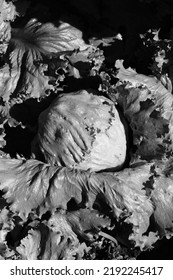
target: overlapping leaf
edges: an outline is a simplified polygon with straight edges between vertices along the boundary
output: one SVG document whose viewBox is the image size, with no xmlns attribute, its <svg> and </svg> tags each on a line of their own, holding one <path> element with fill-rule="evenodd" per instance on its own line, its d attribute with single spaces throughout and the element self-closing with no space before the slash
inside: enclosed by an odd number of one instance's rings
<svg viewBox="0 0 173 280">
<path fill-rule="evenodd" d="M 11 36 L 11 32 L 10 21 L 13 21 L 15 17 L 17 14 L 15 7 L 11 1 L 0 0 L 0 55 L 2 55 L 6 52 Z"/>
<path fill-rule="evenodd" d="M 72 229 L 66 217 L 67 216 L 62 213 L 55 213 L 49 220 L 47 224 L 50 229 L 50 233 L 49 238 L 46 245 L 45 252 L 42 257 L 42 259 L 82 259 L 84 252 L 88 250 L 88 249 L 85 243 L 80 243 L 77 236 Z M 48 247 L 51 249 L 47 250 L 47 248 Z"/>
<path fill-rule="evenodd" d="M 51 54 L 55 54 L 81 48 L 82 49 L 87 47 L 82 39 L 82 33 L 78 30 L 68 24 L 64 23 L 57 27 L 50 23 L 42 24 L 35 19 L 31 19 L 23 29 L 12 29 L 12 36 L 8 50 L 9 54 L 9 64 L 6 64 L 1 70 L 0 76 L 1 78 L 1 95 L 4 101 L 10 101 L 10 95 L 15 93 L 16 97 L 19 97 L 21 93 L 27 97 L 39 98 L 44 95 L 46 90 L 53 89 L 53 86 L 49 84 L 50 78 L 43 73 L 47 70 L 47 67 L 42 61 L 45 56 L 50 56 Z"/>
<path fill-rule="evenodd" d="M 140 158 L 146 160 L 162 159 L 171 155 L 172 151 L 173 131 L 172 132 L 173 117 L 172 110 L 173 102 L 173 98 L 171 93 L 157 78 L 138 74 L 132 68 L 125 69 L 121 61 L 117 61 L 115 66 L 119 69 L 116 76 L 119 80 L 119 85 L 121 85 L 118 89 L 120 93 L 117 98 L 118 103 L 122 106 L 125 115 L 129 121 L 133 132 L 133 142 L 137 149 L 133 158 Z"/>
<path fill-rule="evenodd" d="M 24 28 L 20 28 L 12 29 L 12 34 L 11 39 L 8 45 L 8 48 L 5 59 L 5 63 L 0 70 L 0 88 L 1 106 L 3 111 L 6 110 L 5 120 L 8 120 L 8 111 L 15 103 L 21 103 L 29 98 L 35 98 L 39 100 L 43 97 L 46 97 L 52 89 L 55 93 L 59 89 L 58 85 L 62 77 L 59 79 L 58 74 L 54 72 L 59 68 L 55 68 L 53 72 L 50 69 L 52 55 L 56 61 L 61 54 L 77 49 L 82 51 L 88 47 L 82 39 L 82 32 L 67 23 L 62 23 L 57 27 L 51 23 L 42 24 L 35 19 L 31 19 Z M 3 147 L 3 140 L 4 138 L 2 134 L 2 142 L 1 147 Z M 10 7 L 14 8 L 12 4 L 9 2 Z"/>
<path fill-rule="evenodd" d="M 63 214 L 59 211 L 51 215 L 48 221 L 44 221 L 43 223 L 32 223 L 28 226 L 32 227 L 28 231 L 26 237 L 22 238 L 18 247 L 16 247 L 16 250 L 20 255 L 22 259 L 42 259 L 46 260 L 69 259 L 81 259 L 86 251 L 89 249 L 84 242 L 80 243 L 77 236 L 72 229 L 66 217 L 65 212 Z"/>
<path fill-rule="evenodd" d="M 1 198 L 0 201 L 0 203 L 2 210 L 0 210 L 0 259 L 8 259 L 13 258 L 15 254 L 13 250 L 12 250 L 8 247 L 6 238 L 8 233 L 13 230 L 13 229 L 15 225 L 13 219 L 13 213 L 7 209 L 4 203 L 3 198 Z"/>
<path fill-rule="evenodd" d="M 31 161 L 26 162 L 23 166 L 23 160 L 16 161 L 14 160 L 9 160 L 1 159 L 1 172 L 2 178 L 1 184 L 5 187 L 3 188 L 9 190 L 5 196 L 8 202 L 12 203 L 11 208 L 14 212 L 19 212 L 21 217 L 27 217 L 31 210 L 36 208 L 42 203 L 45 198 L 49 185 L 49 181 L 52 177 L 55 171 L 54 168 L 48 168 L 44 165 L 35 161 Z M 25 178 L 25 188 L 22 182 L 22 177 Z M 8 189 L 8 185 L 12 185 L 10 189 Z M 10 167 L 11 173 L 7 172 Z"/>
<path fill-rule="evenodd" d="M 154 213 L 154 218 L 156 222 L 158 230 L 160 236 L 165 236 L 169 238 L 173 236 L 173 176 L 171 175 L 167 178 L 158 170 L 157 172 L 161 175 L 157 175 L 154 181 L 153 188 L 153 190 L 151 196 L 153 203 L 156 207 Z"/>
<path fill-rule="evenodd" d="M 31 160 L 23 162 L 20 160 L 10 160 L 2 159 L 0 163 L 0 174 L 1 190 L 5 191 L 4 196 L 10 204 L 11 210 L 16 213 L 24 219 L 27 218 L 28 214 L 34 210 L 40 210 L 40 213 L 44 213 L 44 211 L 51 210 L 58 208 L 68 210 L 69 202 L 73 200 L 77 207 L 87 208 L 92 210 L 94 206 L 108 216 L 113 215 L 117 221 L 122 219 L 128 224 L 132 225 L 132 233 L 131 240 L 135 240 L 136 244 L 144 248 L 148 241 L 143 236 L 149 227 L 151 214 L 155 213 L 153 203 L 147 195 L 144 187 L 146 183 L 152 175 L 151 168 L 151 164 L 143 165 L 133 169 L 129 169 L 116 173 L 104 173 L 100 174 L 53 167 L 44 164 L 35 160 Z M 85 226 L 81 219 L 78 232 L 85 232 Z M 80 212 L 75 216 L 71 215 L 70 220 L 74 224 Z M 94 217 L 91 210 L 91 218 L 89 228 L 92 228 L 92 220 Z M 103 205 L 105 205 L 106 212 L 104 213 Z M 104 227 L 101 220 L 100 225 Z M 153 238 L 151 243 L 156 241 Z"/>
<path fill-rule="evenodd" d="M 107 217 L 104 217 L 100 215 L 99 211 L 97 211 L 93 209 L 83 208 L 85 209 L 80 209 L 75 211 L 71 211 L 67 212 L 66 218 L 73 230 L 77 235 L 81 235 L 84 238 L 88 239 L 92 238 L 92 235 L 97 234 L 100 230 L 102 228 L 109 228 L 111 224 L 111 220 Z"/>
</svg>

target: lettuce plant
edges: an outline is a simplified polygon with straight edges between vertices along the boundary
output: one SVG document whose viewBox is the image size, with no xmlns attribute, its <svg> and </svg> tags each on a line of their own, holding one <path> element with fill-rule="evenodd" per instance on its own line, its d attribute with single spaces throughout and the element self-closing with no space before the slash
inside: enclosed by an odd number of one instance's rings
<svg viewBox="0 0 173 280">
<path fill-rule="evenodd" d="M 53 102 L 48 109 L 41 113 L 39 120 L 38 134 L 34 142 L 34 146 L 38 147 L 44 155 L 46 162 L 47 162 L 53 165 L 63 166 L 85 170 L 90 169 L 96 171 L 107 169 L 115 169 L 122 166 L 126 157 L 126 140 L 125 129 L 120 119 L 119 114 L 113 102 L 103 96 L 96 95 L 83 90 L 84 91 L 61 95 Z"/>
<path fill-rule="evenodd" d="M 33 18 L 23 27 L 11 27 L 10 22 L 18 15 L 13 2 L 0 0 L 0 36 L 1 40 L 0 51 L 1 56 L 0 77 L 0 183 L 0 259 L 96 259 L 98 252 L 104 251 L 104 257 L 108 259 L 127 259 L 137 257 L 142 251 L 151 250 L 164 238 L 170 239 L 173 234 L 173 179 L 172 175 L 173 133 L 173 112 L 172 81 L 167 74 L 162 75 L 162 64 L 158 75 L 149 76 L 141 74 L 129 67 L 125 67 L 122 60 L 115 60 L 115 67 L 110 69 L 106 63 L 103 51 L 95 46 L 86 44 L 82 38 L 82 32 L 67 23 L 42 23 Z M 18 150 L 11 154 L 9 148 L 10 144 L 15 147 L 15 135 L 9 136 L 10 130 L 23 132 L 31 139 L 29 143 L 30 155 L 18 154 Z M 20 133 L 18 139 L 22 147 L 27 146 Z M 115 41 L 122 36 L 114 36 L 114 40 L 108 39 L 109 44 Z M 155 61 L 160 62 L 159 58 L 155 56 Z M 163 44 L 159 41 L 160 49 Z M 167 63 L 166 58 L 162 63 Z"/>
</svg>

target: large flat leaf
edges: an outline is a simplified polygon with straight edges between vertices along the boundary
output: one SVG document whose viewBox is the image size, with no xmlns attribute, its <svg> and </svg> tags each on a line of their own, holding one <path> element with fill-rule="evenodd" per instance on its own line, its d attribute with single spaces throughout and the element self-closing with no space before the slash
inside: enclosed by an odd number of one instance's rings
<svg viewBox="0 0 173 280">
<path fill-rule="evenodd" d="M 2 68 L 0 73 L 1 81 L 0 90 L 2 87 L 2 91 L 1 95 L 4 101 L 9 102 L 11 93 L 17 97 L 24 99 L 31 97 L 35 98 L 39 98 L 44 95 L 46 90 L 53 89 L 53 86 L 49 84 L 50 78 L 43 73 L 47 70 L 47 66 L 43 61 L 46 56 L 54 55 L 58 55 L 63 52 L 72 51 L 75 49 L 85 49 L 89 45 L 86 45 L 82 38 L 82 32 L 67 23 L 61 23 L 59 27 L 57 27 L 51 23 L 42 24 L 35 19 L 31 19 L 24 28 L 12 29 L 12 34 L 8 49 L 8 57 L 9 63 Z M 21 96 L 23 94 L 23 98 Z"/>
<path fill-rule="evenodd" d="M 94 219 L 92 212 L 93 207 L 97 207 L 98 211 L 108 216 L 111 215 L 118 221 L 124 221 L 132 226 L 132 233 L 137 230 L 138 234 L 135 234 L 133 240 L 144 238 L 142 236 L 147 230 L 150 223 L 150 217 L 154 211 L 152 202 L 147 195 L 144 187 L 151 175 L 151 164 L 143 165 L 133 169 L 129 169 L 116 173 L 104 173 L 100 174 L 80 171 L 64 168 L 53 167 L 34 160 L 27 161 L 2 159 L 0 162 L 0 176 L 1 190 L 5 191 L 4 197 L 10 204 L 11 210 L 16 213 L 24 219 L 28 218 L 28 214 L 37 209 L 41 213 L 58 208 L 69 211 L 68 205 L 72 199 L 78 208 L 86 208 L 91 209 L 91 218 L 89 228 L 92 228 L 92 219 Z M 74 215 L 69 214 L 69 221 L 73 221 L 72 224 L 75 224 L 78 218 L 83 214 L 79 212 Z M 80 218 L 80 226 L 78 232 L 85 231 L 85 226 L 82 218 Z M 103 225 L 100 219 L 100 225 L 96 226 L 96 229 Z M 144 247 L 145 243 L 140 246 Z M 105 208 L 104 213 L 103 204 Z"/>
</svg>

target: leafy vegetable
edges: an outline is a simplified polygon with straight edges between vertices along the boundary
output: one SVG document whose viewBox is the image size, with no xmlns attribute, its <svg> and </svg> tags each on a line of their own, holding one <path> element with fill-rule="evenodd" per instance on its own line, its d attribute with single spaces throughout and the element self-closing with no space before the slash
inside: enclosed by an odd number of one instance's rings
<svg viewBox="0 0 173 280">
<path fill-rule="evenodd" d="M 115 96 L 118 103 L 122 108 L 126 117 L 129 121 L 134 135 L 133 139 L 137 149 L 132 158 L 129 167 L 121 171 L 114 173 L 110 172 L 98 173 L 69 169 L 66 167 L 61 167 L 51 166 L 35 160 L 21 160 L 1 159 L 0 166 L 0 174 L 1 190 L 5 191 L 4 197 L 10 205 L 10 209 L 24 220 L 32 213 L 40 218 L 48 211 L 51 212 L 56 209 L 63 209 L 64 213 L 57 216 L 64 221 L 62 229 L 69 228 L 71 234 L 79 235 L 88 240 L 99 233 L 106 226 L 110 231 L 109 222 L 110 218 L 129 228 L 125 236 L 119 233 L 115 228 L 112 233 L 113 237 L 126 244 L 134 245 L 142 250 L 147 248 L 151 248 L 156 241 L 164 236 L 168 237 L 172 236 L 172 178 L 171 176 L 172 164 L 170 160 L 170 154 L 164 148 L 159 154 L 156 146 L 150 144 L 149 149 L 149 153 L 153 152 L 151 160 L 143 150 L 148 143 L 143 146 L 137 141 L 144 133 L 148 133 L 148 127 L 152 126 L 156 118 L 161 117 L 158 126 L 151 127 L 152 134 L 160 132 L 161 137 L 164 137 L 162 123 L 168 125 L 167 136 L 172 141 L 169 124 L 172 114 L 170 109 L 172 97 L 166 88 L 159 82 L 152 78 L 139 75 L 132 69 L 124 69 L 121 64 L 116 64 L 120 69 L 117 75 L 119 81 L 116 85 L 118 92 Z M 95 208 L 106 216 L 103 220 L 99 218 L 98 225 L 94 222 L 95 216 Z M 150 132 L 146 138 L 156 143 L 158 138 L 154 137 Z M 152 103 L 147 103 L 149 107 L 140 107 L 148 98 L 152 99 Z M 155 118 L 149 117 L 152 112 L 159 108 L 158 114 L 154 115 Z M 73 202 L 76 207 L 76 212 L 70 210 L 70 204 Z M 141 120 L 146 119 L 138 129 L 138 133 L 136 133 L 136 127 Z M 83 213 L 88 213 L 88 223 L 83 218 Z M 158 142 L 170 148 L 169 142 Z M 53 258 L 60 258 L 61 254 L 56 252 Z M 65 96 L 65 100 L 69 97 L 73 98 L 77 97 L 70 94 Z M 42 257 L 37 253 L 37 257 L 46 258 L 43 253 Z M 63 258 L 68 258 L 68 254 L 64 253 Z M 142 113 L 142 117 L 135 118 L 137 115 Z M 105 213 L 103 209 L 103 202 L 105 205 Z M 141 85 L 143 85 L 142 89 L 138 90 Z M 63 110 L 63 103 L 60 103 L 61 106 Z M 79 245 L 78 241 L 74 241 Z"/>
<path fill-rule="evenodd" d="M 92 210 L 97 206 L 98 211 L 104 211 L 102 207 L 103 203 L 107 205 L 105 215 L 111 215 L 118 220 L 131 226 L 131 233 L 123 240 L 130 240 L 135 242 L 136 246 L 140 246 L 141 250 L 148 247 L 152 247 L 152 245 L 159 237 L 163 236 L 163 230 L 167 230 L 167 226 L 172 227 L 172 223 L 170 211 L 171 207 L 161 207 L 165 201 L 171 201 L 172 197 L 172 190 L 162 192 L 159 180 L 165 180 L 169 186 L 169 181 L 165 175 L 155 175 L 153 164 L 147 164 L 139 166 L 135 168 L 128 168 L 117 173 L 104 173 L 98 174 L 78 171 L 62 168 L 53 167 L 34 160 L 23 162 L 20 160 L 7 160 L 5 159 L 1 161 L 0 172 L 1 189 L 6 191 L 4 196 L 11 204 L 10 208 L 25 220 L 30 212 L 39 211 L 41 216 L 46 211 L 58 208 L 67 211 L 67 219 L 72 227 L 85 238 L 85 227 L 81 218 L 78 221 L 78 227 L 76 228 L 76 218 L 81 214 L 76 212 L 76 217 L 68 209 L 70 201 L 75 201 L 77 208 L 84 207 L 90 209 L 91 217 L 96 214 Z M 153 215 L 154 231 L 147 234 L 151 219 Z M 163 225 L 160 212 L 164 212 L 167 217 L 167 222 Z M 151 177 L 153 177 L 155 183 L 150 188 L 150 192 L 147 191 L 148 186 L 152 185 Z M 157 192 L 162 193 L 162 196 L 157 200 Z M 89 233 L 93 227 L 92 222 L 89 226 Z M 101 230 L 104 221 L 100 220 Z M 169 235 L 171 234 L 171 230 L 169 230 Z"/>
<path fill-rule="evenodd" d="M 81 49 L 81 51 L 87 48 L 87 46 L 82 39 L 82 32 L 66 23 L 61 23 L 59 27 L 57 27 L 50 23 L 42 24 L 35 19 L 31 19 L 24 28 L 14 28 L 10 29 L 10 37 L 8 41 L 9 45 L 5 57 L 5 64 L 0 69 L 0 93 L 1 101 L 0 110 L 2 111 L 1 122 L 3 131 L 5 117 L 6 121 L 9 119 L 9 111 L 12 106 L 17 103 L 21 103 L 27 99 L 32 98 L 40 99 L 47 96 L 52 91 L 56 92 L 59 84 L 56 80 L 55 86 L 53 83 L 56 75 L 53 72 L 52 76 L 46 74 L 49 67 L 46 57 L 50 58 L 56 54 L 58 58 L 56 60 L 61 61 L 59 58 L 60 54 L 70 51 L 74 51 L 74 49 Z M 10 1 L 7 12 L 14 14 L 15 8 Z M 6 142 L 2 139 L 2 148 Z"/>
<path fill-rule="evenodd" d="M 54 88 L 49 83 L 50 78 L 43 73 L 47 70 L 47 66 L 43 61 L 43 57 L 57 53 L 68 51 L 72 51 L 76 48 L 86 48 L 87 46 L 81 38 L 82 33 L 68 24 L 64 23 L 57 27 L 50 23 L 44 24 L 39 23 L 36 19 L 31 19 L 23 29 L 12 29 L 12 36 L 9 47 L 9 56 L 10 64 L 6 64 L 2 69 L 1 80 L 3 91 L 3 100 L 7 102 L 10 100 L 10 94 L 15 94 L 20 97 L 20 93 L 24 93 L 30 97 L 39 98 L 44 94 L 46 90 Z"/>
<path fill-rule="evenodd" d="M 82 17 L 81 27 L 84 33 L 67 23 L 52 21 L 60 16 L 62 7 L 54 13 L 53 8 L 47 4 L 35 1 L 31 4 L 21 2 L 0 0 L 0 177 L 0 259 L 56 259 L 134 259 L 143 251 L 152 249 L 162 243 L 161 239 L 171 238 L 173 234 L 173 171 L 173 137 L 172 128 L 173 124 L 172 111 L 173 104 L 172 89 L 172 28 L 170 24 L 165 38 L 162 20 L 158 16 L 171 15 L 166 4 L 162 5 L 161 1 L 156 1 L 152 4 L 139 1 L 137 6 L 132 6 L 120 16 L 113 17 L 115 1 L 103 2 L 105 12 L 102 16 L 95 1 L 91 3 L 93 10 L 88 13 L 90 19 Z M 73 1 L 67 6 L 61 2 L 65 9 L 62 18 L 77 26 L 81 25 L 74 20 L 79 16 L 73 10 L 69 21 L 68 14 L 73 6 Z M 156 15 L 159 19 L 158 23 L 151 18 L 153 5 L 156 5 Z M 151 25 L 161 25 L 160 30 L 146 29 Z M 85 7 L 78 5 L 78 13 L 85 14 Z M 93 20 L 91 14 L 97 17 L 97 25 L 92 28 Z M 141 13 L 144 7 L 147 18 L 147 27 L 145 17 Z M 138 15 L 133 24 L 134 8 Z M 119 3 L 118 10 L 123 12 L 124 6 Z M 82 39 L 83 34 L 89 45 Z M 95 33 L 99 26 L 99 36 Z M 15 19 L 14 25 L 9 23 Z"/>
<path fill-rule="evenodd" d="M 44 155 L 47 162 L 53 164 L 67 166 L 85 170 L 89 169 L 96 170 L 100 170 L 121 167 L 125 160 L 126 156 L 126 140 L 125 129 L 119 117 L 119 115 L 113 103 L 108 99 L 102 96 L 97 96 L 84 90 L 79 92 L 62 95 L 51 104 L 49 108 L 40 115 L 39 120 L 39 127 L 36 142 L 36 144 Z"/>
</svg>

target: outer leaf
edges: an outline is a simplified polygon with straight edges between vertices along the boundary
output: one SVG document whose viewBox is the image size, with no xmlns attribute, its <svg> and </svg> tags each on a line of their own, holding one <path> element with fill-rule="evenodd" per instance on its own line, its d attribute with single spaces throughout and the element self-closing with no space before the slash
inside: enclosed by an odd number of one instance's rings
<svg viewBox="0 0 173 280">
<path fill-rule="evenodd" d="M 84 238 L 89 239 L 92 237 L 92 234 L 95 234 L 99 232 L 101 228 L 106 228 L 110 227 L 111 222 L 109 218 L 101 216 L 98 211 L 85 208 L 86 209 L 80 209 L 76 211 L 71 211 L 67 212 L 67 220 L 72 227 L 73 231 L 77 233 L 76 234 L 80 235 Z"/>
<path fill-rule="evenodd" d="M 159 237 L 157 233 L 150 232 L 149 237 L 146 233 L 150 225 L 150 218 L 154 210 L 153 206 L 146 192 L 144 187 L 148 180 L 149 184 L 150 182 L 151 171 L 150 168 L 153 165 L 141 165 L 140 167 L 132 168 L 128 168 L 123 171 L 119 172 L 117 176 L 119 180 L 119 187 L 122 188 L 121 191 L 125 207 L 129 214 L 125 215 L 126 219 L 123 220 L 132 226 L 132 232 L 129 236 L 129 240 L 134 242 L 135 246 L 139 246 L 142 251 L 145 248 L 150 248 L 152 244 L 154 244 Z"/>
<path fill-rule="evenodd" d="M 2 68 L 0 73 L 1 79 L 0 89 L 2 88 L 1 95 L 4 101 L 8 102 L 10 100 L 10 96 L 13 92 L 13 96 L 20 97 L 20 93 L 24 94 L 23 98 L 33 97 L 34 98 L 39 98 L 44 95 L 46 90 L 53 89 L 53 86 L 49 84 L 50 78 L 43 73 L 47 70 L 47 66 L 38 62 L 42 61 L 45 56 L 49 56 L 53 54 L 58 54 L 62 52 L 71 51 L 75 49 L 85 49 L 87 46 L 82 39 L 82 32 L 66 23 L 62 23 L 59 27 L 57 27 L 50 23 L 42 24 L 35 19 L 31 19 L 23 29 L 12 29 L 12 36 L 8 51 L 9 61 L 9 65 L 7 64 Z"/>
<path fill-rule="evenodd" d="M 6 121 L 6 117 L 8 110 L 8 109 L 1 105 L 0 106 L 0 148 L 4 147 L 6 142 L 4 138 L 5 136 L 4 125 Z"/>
<path fill-rule="evenodd" d="M 24 49 L 13 48 L 15 49 L 10 53 L 10 65 L 6 64 L 0 70 L 0 75 L 1 79 L 0 86 L 1 96 L 4 102 L 10 102 L 15 96 L 16 102 L 23 102 L 21 101 L 32 97 L 35 98 L 39 98 L 44 95 L 46 90 L 53 89 L 53 86 L 49 84 L 50 77 L 44 75 L 44 73 L 47 69 L 47 66 L 43 64 L 36 64 L 32 54 Z M 23 93 L 23 95 L 20 94 Z"/>
<path fill-rule="evenodd" d="M 103 51 L 91 45 L 86 49 L 79 51 L 74 51 L 70 56 L 69 54 L 68 59 L 73 67 L 78 70 L 82 78 L 83 77 L 88 77 L 89 75 L 94 76 L 96 76 L 100 69 L 102 65 L 105 58 L 103 54 Z"/>
<path fill-rule="evenodd" d="M 0 70 L 0 95 L 4 103 L 5 102 L 9 102 L 10 100 L 10 95 L 15 91 L 17 84 L 18 81 L 20 76 L 20 72 L 18 66 L 11 69 L 10 70 L 10 66 L 7 64 L 5 64 Z M 17 59 L 17 57 L 14 58 Z"/>
<path fill-rule="evenodd" d="M 8 160 L 2 159 L 0 162 L 0 175 L 1 189 L 6 192 L 4 196 L 11 204 L 11 209 L 19 214 L 23 218 L 27 217 L 32 210 L 40 207 L 42 208 L 46 206 L 46 210 L 58 208 L 68 209 L 68 203 L 73 199 L 77 206 L 79 207 L 92 209 L 96 204 L 98 209 L 102 210 L 104 205 L 106 210 L 105 214 L 108 215 L 112 212 L 113 216 L 118 220 L 126 218 L 126 222 L 132 224 L 132 230 L 138 228 L 139 233 L 137 238 L 140 238 L 146 232 L 149 225 L 149 219 L 153 211 L 153 207 L 151 201 L 146 195 L 144 185 L 151 175 L 150 170 L 151 164 L 140 166 L 134 169 L 127 169 L 118 173 L 104 173 L 98 174 L 67 169 L 68 168 L 55 168 L 37 161 L 31 160 L 24 162 L 17 160 Z"/>
<path fill-rule="evenodd" d="M 133 155 L 133 159 L 139 157 L 146 160 L 161 159 L 165 157 L 169 157 L 173 150 L 173 143 L 172 145 L 173 137 L 173 112 L 172 114 L 173 99 L 172 94 L 156 78 L 138 74 L 132 68 L 125 69 L 120 61 L 116 61 L 116 66 L 119 70 L 116 76 L 119 80 L 119 85 L 122 85 L 117 89 L 121 92 L 117 96 L 117 102 L 122 106 L 124 113 L 128 119 L 133 132 L 133 142 L 137 149 L 135 155 Z"/>
<path fill-rule="evenodd" d="M 15 6 L 14 6 L 12 1 L 10 1 L 0 0 L 0 6 L 1 14 L 0 18 L 1 22 L 4 21 L 12 21 L 16 15 L 16 11 Z"/>
<path fill-rule="evenodd" d="M 170 236 L 173 228 L 172 221 L 172 177 L 167 178 L 164 174 L 163 169 L 158 171 L 153 164 L 139 164 L 135 167 L 126 169 L 116 173 L 93 173 L 63 168 L 58 168 L 47 165 L 35 160 L 30 160 L 26 161 L 18 160 L 1 159 L 0 164 L 0 189 L 5 191 L 4 197 L 11 203 L 10 207 L 13 212 L 17 213 L 24 219 L 35 209 L 40 210 L 42 213 L 46 211 L 56 209 L 68 209 L 69 202 L 73 201 L 78 209 L 83 208 L 88 208 L 85 210 L 79 210 L 79 212 L 67 214 L 67 220 L 73 227 L 79 218 L 78 228 L 77 232 L 83 234 L 87 228 L 92 232 L 92 225 L 94 217 L 92 211 L 95 207 L 104 214 L 113 216 L 116 220 L 130 225 L 131 231 L 129 239 L 142 249 L 152 246 L 158 238 L 158 232 L 160 237 L 165 235 Z M 104 227 L 106 220 L 101 221 L 100 219 L 99 223 L 93 223 L 96 230 L 100 227 Z M 87 224 L 83 215 L 86 212 L 90 218 Z M 148 232 L 149 227 L 153 227 L 154 232 Z M 158 176 L 162 171 L 162 175 Z"/>
<path fill-rule="evenodd" d="M 7 50 L 8 44 L 11 38 L 11 32 L 10 21 L 13 21 L 15 17 L 17 14 L 15 7 L 11 1 L 0 0 L 0 56 L 5 54 L 6 50 Z M 12 87 L 9 85 L 8 80 L 9 75 L 8 66 L 6 68 L 6 66 L 2 68 L 4 70 L 0 69 L 0 97 L 2 97 L 6 91 L 6 88 Z M 5 145 L 4 134 L 4 127 L 3 127 L 6 117 L 6 112 L 5 112 L 7 108 L 4 108 L 4 105 L 2 101 L 4 99 L 1 99 L 0 103 L 0 116 L 1 114 L 0 121 L 0 147 L 2 147 Z"/>
<path fill-rule="evenodd" d="M 5 246 L 6 246 L 6 237 L 7 233 L 13 229 L 14 228 L 14 224 L 12 218 L 12 216 L 9 210 L 5 209 L 7 208 L 5 206 L 0 212 L 0 247 Z M 1 251 L 0 253 L 1 255 Z"/>
<path fill-rule="evenodd" d="M 62 52 L 77 49 L 84 49 L 88 46 L 84 42 L 82 38 L 82 32 L 67 23 L 61 23 L 59 27 L 57 27 L 51 23 L 42 24 L 35 19 L 31 19 L 26 25 L 23 29 L 12 29 L 12 41 L 17 47 L 28 49 L 31 53 L 33 50 L 33 58 L 36 59 L 40 58 L 42 54 L 46 55 L 46 54 Z"/>
<path fill-rule="evenodd" d="M 173 112 L 172 114 L 173 100 L 172 93 L 159 81 L 154 77 L 150 77 L 138 74 L 132 68 L 125 69 L 121 61 L 117 61 L 115 66 L 119 69 L 116 76 L 119 80 L 118 87 L 117 101 L 120 105 L 129 121 L 133 132 L 133 143 L 136 147 L 136 151 L 132 153 L 132 162 L 141 159 L 154 162 L 156 170 L 153 171 L 153 175 L 150 179 L 150 184 L 146 183 L 146 189 L 150 196 L 155 209 L 153 216 L 155 223 L 153 230 L 155 227 L 155 234 L 149 231 L 147 240 L 148 245 L 158 238 L 157 231 L 161 237 L 166 235 L 169 238 L 172 234 L 173 219 L 172 196 L 172 167 L 173 139 L 173 132 L 172 128 L 173 120 Z M 137 238 L 138 232 L 135 233 L 130 238 Z M 144 227 L 145 222 L 143 224 Z"/>
<path fill-rule="evenodd" d="M 160 235 L 161 236 L 165 236 L 169 238 L 173 236 L 173 184 L 173 178 L 172 174 L 169 178 L 167 178 L 162 174 L 159 175 L 161 176 L 157 175 L 154 181 L 153 188 L 154 189 L 151 195 L 153 203 L 156 207 L 155 211 L 154 212 L 154 217 L 157 224 L 158 231 Z M 159 169 L 157 172 L 160 171 Z"/>
<path fill-rule="evenodd" d="M 85 251 L 89 250 L 88 249 L 84 242 L 80 244 L 80 243 L 77 237 L 77 236 L 72 229 L 69 223 L 67 222 L 66 215 L 60 213 L 56 213 L 49 219 L 48 223 L 48 227 L 52 230 L 50 230 L 49 240 L 48 238 L 45 249 L 45 253 L 43 254 L 42 259 L 81 259 L 83 256 Z"/>
<path fill-rule="evenodd" d="M 21 244 L 16 248 L 17 251 L 21 256 L 23 260 L 36 260 L 39 254 L 40 250 L 40 241 L 41 237 L 40 232 L 32 229 L 29 231 L 27 236 L 21 240 Z"/>
<path fill-rule="evenodd" d="M 6 55 L 6 63 L 0 70 L 0 94 L 2 105 L 2 110 L 7 112 L 3 115 L 7 121 L 8 120 L 9 110 L 15 103 L 20 103 L 29 98 L 35 98 L 39 99 L 46 96 L 52 90 L 57 91 L 59 83 L 62 79 L 61 75 L 55 74 L 56 70 L 58 69 L 59 65 L 55 65 L 54 71 L 50 70 L 51 61 L 50 56 L 53 56 L 53 61 L 58 60 L 58 64 L 63 60 L 58 59 L 61 53 L 66 53 L 75 49 L 79 49 L 82 51 L 88 47 L 82 39 L 82 32 L 66 23 L 63 23 L 58 27 L 50 23 L 46 24 L 40 24 L 37 20 L 33 19 L 28 22 L 28 24 L 22 29 L 12 29 L 12 37 L 9 44 L 8 51 Z M 2 144 L 0 143 L 2 147 L 5 143 L 3 139 L 3 133 L 2 136 Z M 2 129 L 3 131 L 3 124 Z"/>
<path fill-rule="evenodd" d="M 27 41 L 30 47 L 34 54 L 37 59 L 42 57 L 42 55 L 48 55 L 54 53 L 58 54 L 62 52 L 63 53 L 68 51 L 79 50 L 85 53 L 89 45 L 85 44 L 82 38 L 82 32 L 74 27 L 66 23 L 61 23 L 59 27 L 57 27 L 51 23 L 43 24 L 39 23 L 36 19 L 31 19 L 22 31 L 21 29 L 14 30 L 14 38 L 11 40 L 17 45 L 21 45 L 20 37 L 23 41 L 24 37 L 26 39 L 25 46 L 27 49 Z"/>
<path fill-rule="evenodd" d="M 10 38 L 11 38 L 11 32 L 10 21 L 13 21 L 15 17 L 17 14 L 15 7 L 11 1 L 0 0 L 0 55 L 4 54 L 6 52 Z"/>
<path fill-rule="evenodd" d="M 3 184 L 4 189 L 8 188 L 8 190 L 5 196 L 8 202 L 12 203 L 11 208 L 14 212 L 19 212 L 20 216 L 25 217 L 30 213 L 32 209 L 36 209 L 43 201 L 46 195 L 49 185 L 49 181 L 54 173 L 54 168 L 52 169 L 47 168 L 46 165 L 40 164 L 36 161 L 29 161 L 25 164 L 22 164 L 26 161 L 20 160 L 9 160 L 1 159 L 0 163 L 1 167 L 1 188 Z M 8 173 L 8 167 L 12 171 Z M 25 183 L 22 182 L 25 177 Z M 8 185 L 11 186 L 9 190 Z"/>
<path fill-rule="evenodd" d="M 146 91 L 142 92 L 138 97 L 137 95 L 135 100 L 134 100 L 138 106 L 136 106 L 135 107 L 133 103 L 134 108 L 136 107 L 136 112 L 140 109 L 139 107 L 139 103 L 146 100 L 148 98 L 155 103 L 155 107 L 161 109 L 161 116 L 167 120 L 172 122 L 171 113 L 171 107 L 173 102 L 173 98 L 170 92 L 165 88 L 161 82 L 156 79 L 158 78 L 143 75 L 141 74 L 136 73 L 136 71 L 130 68 L 126 69 L 123 66 L 122 61 L 118 60 L 115 65 L 119 70 L 118 69 L 117 77 L 120 81 L 121 82 L 125 82 L 128 84 L 127 88 L 135 88 L 142 87 L 146 89 Z M 128 105 L 132 105 L 130 103 L 130 101 Z"/>
<path fill-rule="evenodd" d="M 20 258 L 25 259 L 35 259 L 33 260 L 40 259 L 47 260 L 70 259 L 81 259 L 86 251 L 89 249 L 85 243 L 80 243 L 76 235 L 72 229 L 70 224 L 68 222 L 64 211 L 59 211 L 53 214 L 52 214 L 48 221 L 46 219 L 42 222 L 35 221 L 28 224 L 28 227 L 31 228 L 28 232 L 27 236 L 21 240 L 20 245 L 15 250 L 20 254 Z"/>
</svg>

